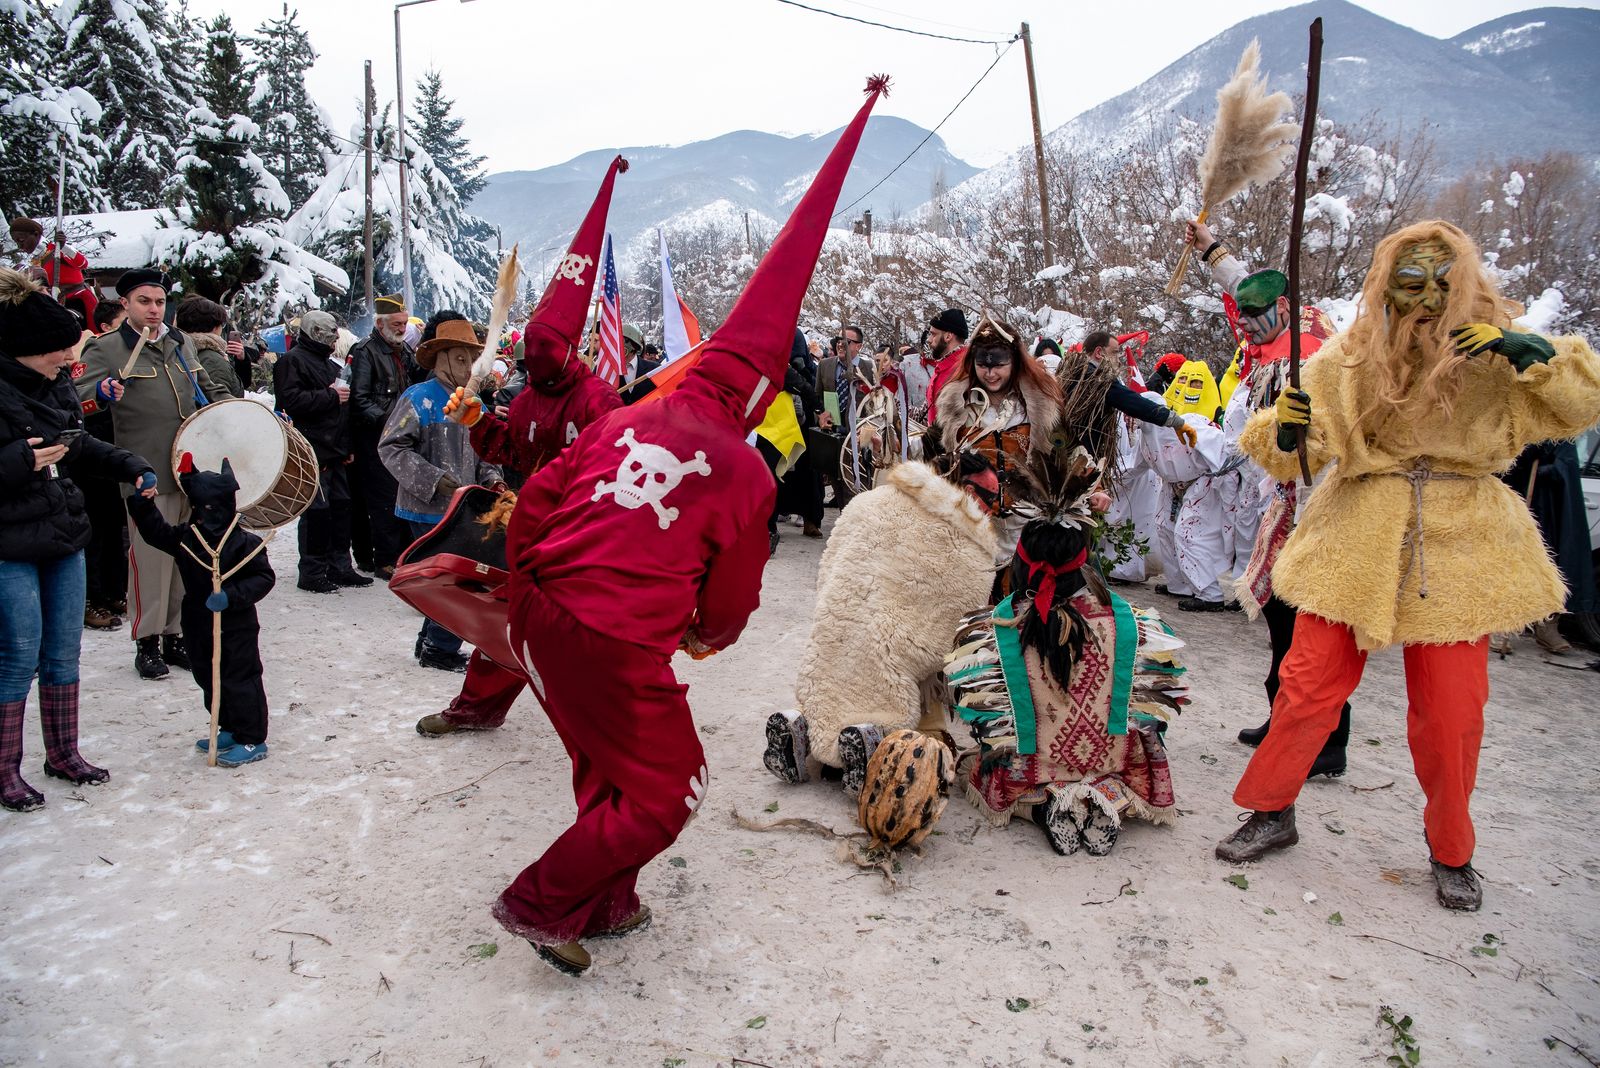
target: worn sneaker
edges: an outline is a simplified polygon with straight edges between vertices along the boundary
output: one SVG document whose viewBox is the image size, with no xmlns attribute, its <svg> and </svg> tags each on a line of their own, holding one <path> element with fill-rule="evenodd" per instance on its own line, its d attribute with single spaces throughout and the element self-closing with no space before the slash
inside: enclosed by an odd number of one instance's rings
<svg viewBox="0 0 1600 1068">
<path fill-rule="evenodd" d="M 265 759 L 268 755 L 268 746 L 264 743 L 254 745 L 244 744 L 237 744 L 225 750 L 219 750 L 217 757 L 217 764 L 223 767 L 232 768 Z"/>
<path fill-rule="evenodd" d="M 224 750 L 231 748 L 236 744 L 230 731 L 219 729 L 217 737 L 217 746 L 219 754 Z M 207 735 L 196 739 L 195 747 L 200 753 L 208 753 L 210 739 Z"/>
<path fill-rule="evenodd" d="M 796 784 L 807 781 L 807 761 L 809 756 L 808 729 L 804 716 L 795 710 L 774 712 L 769 718 L 766 725 L 767 748 L 763 756 L 763 763 L 770 772 L 785 783 Z"/>
<path fill-rule="evenodd" d="M 184 670 L 191 670 L 192 664 L 181 635 L 164 635 L 161 640 L 161 657 L 166 664 Z"/>
<path fill-rule="evenodd" d="M 585 948 L 575 941 L 549 946 L 540 945 L 530 941 L 538 956 L 558 971 L 573 977 L 581 976 L 591 966 L 592 958 Z"/>
<path fill-rule="evenodd" d="M 147 680 L 154 680 L 164 678 L 169 674 L 169 669 L 161 654 L 160 639 L 154 636 L 138 639 L 136 647 L 135 667 L 140 677 Z"/>
<path fill-rule="evenodd" d="M 1436 884 L 1436 894 L 1441 905 L 1447 909 L 1467 911 L 1478 911 L 1482 903 L 1482 893 L 1480 877 L 1470 863 L 1455 867 L 1449 866 L 1429 858 Z"/>
<path fill-rule="evenodd" d="M 878 726 L 870 724 L 859 724 L 844 728 L 839 734 L 838 748 L 843 768 L 843 787 L 848 796 L 855 797 L 859 795 L 864 783 L 868 765 L 873 753 L 882 740 L 883 732 Z"/>
<path fill-rule="evenodd" d="M 1071 816 L 1069 803 L 1054 788 L 1048 787 L 1045 801 L 1034 806 L 1032 817 L 1035 824 L 1041 828 L 1054 851 L 1063 856 L 1071 855 L 1077 852 L 1083 844 L 1082 829 Z"/>
<path fill-rule="evenodd" d="M 1258 811 L 1240 815 L 1245 824 L 1216 845 L 1215 854 L 1219 859 L 1233 863 L 1240 863 L 1255 860 L 1269 852 L 1297 844 L 1298 838 L 1293 805 L 1278 813 Z"/>
<path fill-rule="evenodd" d="M 639 909 L 631 916 L 606 929 L 589 936 L 591 938 L 617 938 L 646 929 L 652 924 L 652 913 L 650 907 L 646 904 L 641 903 Z"/>
</svg>

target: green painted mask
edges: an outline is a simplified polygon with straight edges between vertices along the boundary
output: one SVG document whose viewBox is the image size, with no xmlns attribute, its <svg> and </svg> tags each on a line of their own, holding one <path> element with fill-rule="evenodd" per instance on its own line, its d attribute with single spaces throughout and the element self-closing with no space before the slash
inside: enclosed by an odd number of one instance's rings
<svg viewBox="0 0 1600 1068">
<path fill-rule="evenodd" d="M 1444 242 L 1430 241 L 1411 246 L 1400 253 L 1385 292 L 1386 303 L 1397 315 L 1406 316 L 1420 310 L 1422 315 L 1437 316 L 1442 312 L 1449 289 L 1448 273 L 1453 263 L 1453 252 Z"/>
</svg>

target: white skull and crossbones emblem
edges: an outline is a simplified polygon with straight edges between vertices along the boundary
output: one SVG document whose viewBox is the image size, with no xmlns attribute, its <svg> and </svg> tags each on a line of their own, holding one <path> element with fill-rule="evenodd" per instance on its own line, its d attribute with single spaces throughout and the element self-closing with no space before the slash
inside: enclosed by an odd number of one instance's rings
<svg viewBox="0 0 1600 1068">
<path fill-rule="evenodd" d="M 586 269 L 593 264 L 593 259 L 588 256 L 581 256 L 575 253 L 569 253 L 564 259 L 557 269 L 557 277 L 563 279 L 572 279 L 576 285 L 581 286 L 585 284 L 583 276 Z"/>
<path fill-rule="evenodd" d="M 627 447 L 628 453 L 619 464 L 614 482 L 597 481 L 592 502 L 610 493 L 615 503 L 631 511 L 649 504 L 656 514 L 660 528 L 665 531 L 680 514 L 678 508 L 662 506 L 663 499 L 677 487 L 687 474 L 710 475 L 711 471 L 704 451 L 697 451 L 692 460 L 685 463 L 664 447 L 636 440 L 630 426 L 614 444 Z"/>
</svg>

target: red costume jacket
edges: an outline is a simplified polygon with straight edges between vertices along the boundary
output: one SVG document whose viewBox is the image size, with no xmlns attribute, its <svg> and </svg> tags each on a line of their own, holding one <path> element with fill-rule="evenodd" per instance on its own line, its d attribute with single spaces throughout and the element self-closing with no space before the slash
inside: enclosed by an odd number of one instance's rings
<svg viewBox="0 0 1600 1068">
<path fill-rule="evenodd" d="M 704 644 L 721 649 L 734 642 L 759 603 L 760 577 L 769 553 L 766 525 L 777 489 L 761 455 L 747 444 L 741 426 L 745 399 L 736 389 L 698 372 L 662 401 L 612 412 L 592 425 L 524 485 L 507 536 L 513 598 L 518 584 L 533 580 L 548 597 L 593 630 L 670 655 L 691 624 Z"/>
<path fill-rule="evenodd" d="M 513 401 L 506 419 L 488 412 L 471 430 L 471 443 L 481 459 L 526 475 L 536 471 L 573 442 L 584 428 L 623 404 L 617 390 L 595 375 L 574 356 L 552 382 L 530 383 Z"/>
</svg>

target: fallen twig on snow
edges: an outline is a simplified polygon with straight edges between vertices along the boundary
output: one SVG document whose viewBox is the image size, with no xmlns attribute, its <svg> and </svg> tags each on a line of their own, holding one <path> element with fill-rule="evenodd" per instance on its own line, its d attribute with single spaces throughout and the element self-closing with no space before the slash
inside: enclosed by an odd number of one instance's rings
<svg viewBox="0 0 1600 1068">
<path fill-rule="evenodd" d="M 331 941 L 324 937 L 315 933 L 309 932 L 287 930 L 286 929 L 271 929 L 272 933 L 278 933 L 293 936 L 311 937 L 321 942 L 325 945 L 331 947 L 332 945 Z"/>
<path fill-rule="evenodd" d="M 314 975 L 299 972 L 298 967 L 304 961 L 294 956 L 294 941 L 291 940 L 288 955 L 288 966 L 291 973 L 304 978 L 319 979 L 324 979 L 326 976 Z"/>
<path fill-rule="evenodd" d="M 493 774 L 508 766 L 530 764 L 532 759 L 518 759 L 505 761 L 463 786 L 439 792 L 423 798 L 418 804 L 425 804 L 429 801 L 444 796 L 458 793 L 476 786 Z"/>
<path fill-rule="evenodd" d="M 1112 899 L 1098 900 L 1093 900 L 1080 902 L 1080 905 L 1102 905 L 1110 903 L 1120 898 L 1132 885 L 1132 880 L 1127 878 Z"/>
<path fill-rule="evenodd" d="M 1600 1061 L 1583 1049 L 1564 1039 L 1554 1035 L 1545 1037 L 1547 1048 L 1553 1049 L 1556 1043 L 1567 1047 L 1576 1053 L 1592 1066 L 1600 1068 Z"/>
<path fill-rule="evenodd" d="M 1395 787 L 1395 781 L 1391 781 L 1381 785 L 1370 787 L 1365 787 L 1350 785 L 1351 789 L 1357 792 L 1373 792 Z"/>
<path fill-rule="evenodd" d="M 380 970 L 380 975 L 378 985 L 380 993 L 386 993 L 392 991 L 392 984 Z"/>
<path fill-rule="evenodd" d="M 798 817 L 785 817 L 765 823 L 761 823 L 740 814 L 735 807 L 731 813 L 737 825 L 744 829 L 761 832 L 776 830 L 797 830 L 835 839 L 845 840 L 867 836 L 865 831 L 852 832 L 847 834 L 838 832 L 816 821 Z"/>
<path fill-rule="evenodd" d="M 1421 954 L 1425 956 L 1440 960 L 1452 964 L 1468 973 L 1471 977 L 1476 978 L 1476 974 L 1468 967 L 1460 962 L 1444 956 L 1437 954 L 1382 936 L 1358 933 L 1353 936 L 1359 938 L 1383 941 Z"/>
</svg>

